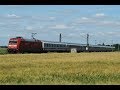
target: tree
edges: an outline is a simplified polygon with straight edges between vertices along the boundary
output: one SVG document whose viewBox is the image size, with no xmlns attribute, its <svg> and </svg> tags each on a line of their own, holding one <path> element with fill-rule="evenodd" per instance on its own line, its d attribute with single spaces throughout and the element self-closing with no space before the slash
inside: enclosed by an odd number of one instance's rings
<svg viewBox="0 0 120 90">
<path fill-rule="evenodd" d="M 105 46 L 104 42 L 102 45 Z"/>
<path fill-rule="evenodd" d="M 116 51 L 120 51 L 120 44 L 115 44 L 112 46 L 114 46 Z"/>
</svg>

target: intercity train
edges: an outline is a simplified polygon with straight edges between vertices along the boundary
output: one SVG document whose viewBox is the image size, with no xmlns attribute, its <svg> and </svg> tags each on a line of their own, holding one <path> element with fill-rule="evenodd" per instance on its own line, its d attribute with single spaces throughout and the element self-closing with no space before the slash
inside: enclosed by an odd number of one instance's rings
<svg viewBox="0 0 120 90">
<path fill-rule="evenodd" d="M 47 41 L 43 40 L 31 39 L 26 39 L 22 37 L 16 37 L 14 38 L 10 38 L 8 45 L 8 52 L 11 53 L 26 53 L 24 52 L 31 53 L 40 53 L 55 52 L 71 52 L 71 50 L 75 50 L 77 52 L 108 52 L 113 51 L 115 47 L 111 46 L 94 45 L 89 45 L 89 46 L 85 44 L 71 43 L 63 42 Z"/>
</svg>

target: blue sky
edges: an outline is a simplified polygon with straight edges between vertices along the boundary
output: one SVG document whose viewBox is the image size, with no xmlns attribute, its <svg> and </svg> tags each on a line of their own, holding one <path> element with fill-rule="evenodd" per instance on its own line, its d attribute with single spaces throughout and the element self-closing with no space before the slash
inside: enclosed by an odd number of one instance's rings
<svg viewBox="0 0 120 90">
<path fill-rule="evenodd" d="M 0 46 L 3 45 L 8 45 L 8 42 L 10 38 L 18 36 L 21 36 L 25 38 L 31 38 L 31 33 L 36 33 L 35 38 L 42 40 L 55 41 L 59 41 L 59 34 L 62 33 L 62 41 L 64 42 L 68 42 L 86 44 L 86 36 L 87 32 L 90 36 L 89 39 L 89 43 L 92 44 L 101 44 L 104 42 L 105 44 L 120 43 L 120 39 L 119 41 L 120 35 L 120 5 L 1 5 L 0 8 Z"/>
</svg>

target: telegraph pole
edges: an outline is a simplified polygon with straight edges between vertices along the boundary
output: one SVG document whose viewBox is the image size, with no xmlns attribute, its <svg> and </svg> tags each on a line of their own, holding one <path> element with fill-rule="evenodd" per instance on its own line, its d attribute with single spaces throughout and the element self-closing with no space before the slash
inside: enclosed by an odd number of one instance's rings
<svg viewBox="0 0 120 90">
<path fill-rule="evenodd" d="M 119 43 L 118 45 L 118 52 L 119 50 Z"/>
<path fill-rule="evenodd" d="M 59 38 L 59 42 L 61 42 L 61 37 L 62 39 L 61 34 L 60 32 Z"/>
<path fill-rule="evenodd" d="M 87 45 L 86 49 L 88 52 L 89 48 L 89 34 L 87 34 Z"/>
<path fill-rule="evenodd" d="M 111 40 L 112 44 L 112 48 L 113 46 L 113 40 Z M 112 50 L 113 52 L 113 47 Z"/>
</svg>

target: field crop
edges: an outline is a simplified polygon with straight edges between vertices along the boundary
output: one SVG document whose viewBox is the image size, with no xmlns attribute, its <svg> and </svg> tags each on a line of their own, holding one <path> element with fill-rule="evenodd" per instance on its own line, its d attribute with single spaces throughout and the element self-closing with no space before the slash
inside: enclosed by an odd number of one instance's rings
<svg viewBox="0 0 120 90">
<path fill-rule="evenodd" d="M 120 83 L 120 53 L 118 52 L 93 52 L 91 53 L 53 53 L 33 54 L 10 54 L 0 55 L 0 84 L 3 85 L 117 85 L 115 84 L 119 85 Z"/>
</svg>

